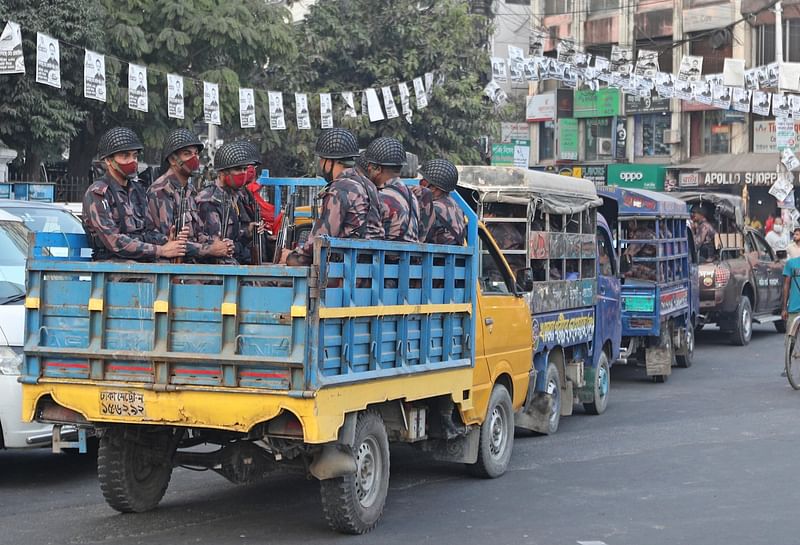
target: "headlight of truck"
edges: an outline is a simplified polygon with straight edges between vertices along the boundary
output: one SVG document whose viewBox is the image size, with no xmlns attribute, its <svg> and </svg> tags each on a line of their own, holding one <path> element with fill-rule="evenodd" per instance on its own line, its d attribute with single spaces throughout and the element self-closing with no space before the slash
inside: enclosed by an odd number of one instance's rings
<svg viewBox="0 0 800 545">
<path fill-rule="evenodd" d="M 16 347 L 2 346 L 0 349 L 0 374 L 5 375 L 20 375 L 23 361 L 22 347 Z"/>
</svg>

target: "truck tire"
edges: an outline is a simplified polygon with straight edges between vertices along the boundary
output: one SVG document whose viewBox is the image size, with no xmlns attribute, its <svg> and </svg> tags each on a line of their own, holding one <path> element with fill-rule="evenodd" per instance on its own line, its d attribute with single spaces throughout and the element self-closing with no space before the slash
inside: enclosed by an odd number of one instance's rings
<svg viewBox="0 0 800 545">
<path fill-rule="evenodd" d="M 593 394 L 593 402 L 585 403 L 583 405 L 586 412 L 593 415 L 599 415 L 605 412 L 608 402 L 608 397 L 610 390 L 610 371 L 607 354 L 603 350 L 599 357 L 595 376 Z"/>
<path fill-rule="evenodd" d="M 339 532 L 356 535 L 367 533 L 375 527 L 382 514 L 388 492 L 390 467 L 389 444 L 385 426 L 380 414 L 374 411 L 367 411 L 359 414 L 357 421 L 353 450 L 356 457 L 357 471 L 353 474 L 321 481 L 321 499 L 324 512 L 330 527 Z"/>
<path fill-rule="evenodd" d="M 125 426 L 117 425 L 106 430 L 99 442 L 97 464 L 98 478 L 103 496 L 110 507 L 122 513 L 143 512 L 154 509 L 161 500 L 167 489 L 173 469 L 172 458 L 175 449 L 171 438 L 159 437 L 154 440 L 140 441 L 125 435 Z M 162 432 L 152 432 L 154 436 Z"/>
<path fill-rule="evenodd" d="M 514 432 L 514 414 L 511 396 L 505 386 L 496 383 L 492 391 L 489 401 L 486 418 L 481 426 L 477 462 L 469 466 L 470 470 L 474 475 L 485 478 L 495 478 L 504 474 L 509 464 L 513 448 Z"/>
<path fill-rule="evenodd" d="M 690 368 L 693 362 L 693 354 L 695 346 L 695 329 L 691 324 L 687 324 L 687 326 L 683 329 L 684 337 L 683 341 L 686 347 L 686 353 L 676 354 L 676 363 L 679 368 Z"/>
<path fill-rule="evenodd" d="M 752 335 L 752 310 L 750 301 L 747 296 L 742 296 L 737 307 L 734 326 L 730 339 L 731 343 L 738 346 L 746 346 L 750 342 Z"/>
<path fill-rule="evenodd" d="M 559 369 L 555 363 L 549 361 L 546 373 L 546 392 L 553 396 L 553 400 L 551 413 L 547 415 L 548 423 L 548 429 L 545 434 L 550 435 L 555 434 L 559 428 L 562 398 L 561 397 L 561 379 Z"/>
</svg>

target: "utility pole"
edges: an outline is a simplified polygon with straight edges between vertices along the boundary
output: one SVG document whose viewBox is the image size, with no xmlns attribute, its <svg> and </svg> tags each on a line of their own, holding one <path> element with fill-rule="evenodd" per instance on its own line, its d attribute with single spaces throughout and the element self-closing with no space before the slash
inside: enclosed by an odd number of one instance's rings
<svg viewBox="0 0 800 545">
<path fill-rule="evenodd" d="M 783 62 L 783 53 L 782 49 L 783 45 L 782 11 L 782 2 L 778 0 L 774 7 L 775 19 L 775 62 L 779 63 L 779 64 Z"/>
</svg>

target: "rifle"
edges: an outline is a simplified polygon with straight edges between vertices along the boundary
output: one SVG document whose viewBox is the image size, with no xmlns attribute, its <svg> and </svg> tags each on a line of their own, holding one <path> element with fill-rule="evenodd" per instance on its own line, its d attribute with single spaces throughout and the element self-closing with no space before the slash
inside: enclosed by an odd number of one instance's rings
<svg viewBox="0 0 800 545">
<path fill-rule="evenodd" d="M 283 216 L 281 226 L 276 240 L 275 251 L 273 259 L 273 263 L 279 263 L 282 253 L 284 247 L 289 248 L 294 241 L 295 221 L 295 212 L 297 201 L 299 194 L 295 192 L 288 196 L 288 200 L 283 212 Z"/>
<path fill-rule="evenodd" d="M 232 201 L 230 196 L 226 194 L 223 198 L 223 211 L 221 220 L 219 236 L 220 240 L 224 240 L 226 238 L 227 230 L 227 226 L 230 219 L 230 215 L 232 206 Z"/>
<path fill-rule="evenodd" d="M 264 234 L 259 230 L 262 222 L 262 218 L 259 204 L 253 196 L 252 200 L 255 217 L 257 224 L 254 229 L 253 236 L 253 241 L 251 247 L 251 263 L 254 265 L 263 265 Z M 249 191 L 247 188 L 245 191 Z"/>
<path fill-rule="evenodd" d="M 184 218 L 186 210 L 186 187 L 182 185 L 179 195 L 179 204 L 177 213 L 173 220 L 173 225 L 176 238 L 183 229 L 185 225 L 185 221 Z M 176 257 L 172 259 L 172 263 L 183 263 L 183 257 Z"/>
</svg>

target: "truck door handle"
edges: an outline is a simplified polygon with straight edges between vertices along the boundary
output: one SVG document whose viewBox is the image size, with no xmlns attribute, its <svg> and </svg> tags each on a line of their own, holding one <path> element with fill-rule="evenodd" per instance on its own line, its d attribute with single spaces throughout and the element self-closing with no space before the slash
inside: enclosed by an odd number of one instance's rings
<svg viewBox="0 0 800 545">
<path fill-rule="evenodd" d="M 492 326 L 494 323 L 492 318 L 491 317 L 487 317 L 484 321 L 485 325 L 490 326 Z"/>
</svg>

